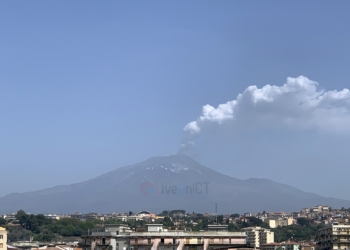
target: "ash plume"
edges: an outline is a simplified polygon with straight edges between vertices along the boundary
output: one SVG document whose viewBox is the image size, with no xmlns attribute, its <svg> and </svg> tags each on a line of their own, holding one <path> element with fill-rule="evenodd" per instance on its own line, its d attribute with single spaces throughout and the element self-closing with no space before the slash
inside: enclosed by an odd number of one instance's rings
<svg viewBox="0 0 350 250">
<path fill-rule="evenodd" d="M 234 124 L 248 124 L 259 127 L 278 127 L 283 126 L 295 129 L 313 129 L 321 131 L 333 133 L 350 134 L 350 91 L 346 87 L 342 90 L 331 90 L 327 91 L 320 88 L 318 83 L 309 79 L 303 75 L 295 78 L 288 77 L 286 83 L 281 86 L 271 85 L 266 85 L 260 88 L 254 85 L 247 88 L 234 99 L 225 103 L 218 105 L 216 108 L 208 104 L 203 106 L 201 115 L 195 120 L 188 123 L 184 128 L 185 136 L 179 152 L 184 152 L 193 145 L 197 137 L 210 131 L 207 127 L 218 126 L 219 130 L 222 124 L 232 124 L 232 129 L 234 129 Z"/>
</svg>

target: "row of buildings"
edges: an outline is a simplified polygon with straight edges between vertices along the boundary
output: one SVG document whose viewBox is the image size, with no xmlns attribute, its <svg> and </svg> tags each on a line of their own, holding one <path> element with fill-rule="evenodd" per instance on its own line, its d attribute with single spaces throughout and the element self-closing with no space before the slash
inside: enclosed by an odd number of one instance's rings
<svg viewBox="0 0 350 250">
<path fill-rule="evenodd" d="M 134 221 L 143 220 L 151 220 L 161 219 L 165 217 L 163 216 L 159 216 L 155 214 L 150 213 L 146 211 L 142 211 L 134 214 L 130 213 L 113 213 L 109 214 L 89 213 L 85 213 L 87 214 L 76 212 L 78 213 L 70 214 L 44 214 L 45 218 L 50 219 L 54 219 L 59 220 L 63 218 L 71 218 L 78 219 L 83 221 L 96 220 L 105 221 L 110 219 L 114 219 L 122 221 L 136 220 Z M 11 213 L 7 214 L 3 214 L 1 217 L 6 220 L 8 221 L 12 221 L 16 220 L 16 213 Z"/>
<path fill-rule="evenodd" d="M 299 242 L 292 239 L 286 242 L 278 243 L 274 243 L 274 235 L 271 230 L 259 227 L 253 227 L 245 228 L 240 232 L 228 232 L 226 225 L 209 225 L 207 230 L 196 232 L 191 231 L 171 230 L 164 229 L 162 224 L 147 224 L 145 229 L 132 230 L 126 225 L 105 225 L 103 229 L 90 230 L 82 237 L 78 247 L 61 247 L 61 250 L 219 250 L 250 249 L 273 250 L 350 250 L 350 225 L 340 224 L 328 224 L 325 228 L 320 229 L 313 244 L 305 242 Z M 0 227 L 0 250 L 59 250 L 60 246 L 51 247 L 37 243 L 19 243 L 12 246 L 7 246 L 7 232 L 4 228 Z"/>
<path fill-rule="evenodd" d="M 332 209 L 330 206 L 319 205 L 308 208 L 303 208 L 299 211 L 290 213 L 280 212 L 263 212 L 255 214 L 250 213 L 246 213 L 238 217 L 230 220 L 236 221 L 243 220 L 248 217 L 255 217 L 260 219 L 264 222 L 267 223 L 270 228 L 274 228 L 292 225 L 297 223 L 297 218 L 305 218 L 311 221 L 316 224 L 333 224 L 337 223 L 344 224 L 350 223 L 350 211 L 344 208 L 340 209 Z"/>
<path fill-rule="evenodd" d="M 350 223 L 350 214 L 348 210 L 342 209 L 332 209 L 331 207 L 323 205 L 319 205 L 308 208 L 303 208 L 299 211 L 290 213 L 280 212 L 263 212 L 254 214 L 250 213 L 245 213 L 234 218 L 231 217 L 231 214 L 226 214 L 222 217 L 230 223 L 234 223 L 240 220 L 242 221 L 248 217 L 255 217 L 260 219 L 268 224 L 270 228 L 275 228 L 281 226 L 286 226 L 296 224 L 296 218 L 305 218 L 310 219 L 317 223 L 331 224 L 335 222 L 342 223 Z M 111 213 L 107 214 L 91 213 L 84 214 L 79 212 L 72 214 L 44 214 L 46 218 L 54 219 L 58 220 L 64 218 L 73 218 L 81 220 L 98 220 L 105 221 L 111 219 L 115 219 L 121 221 L 140 220 L 144 220 L 148 222 L 154 222 L 158 219 L 164 218 L 164 216 L 159 215 L 146 211 L 142 211 L 137 213 L 127 212 L 129 213 Z M 187 219 L 194 219 L 195 215 L 178 213 L 173 215 L 174 223 L 179 225 Z M 16 213 L 11 213 L 7 214 L 3 214 L 2 218 L 9 221 L 16 220 Z M 204 214 L 204 216 L 211 216 L 214 214 Z"/>
<path fill-rule="evenodd" d="M 203 250 L 226 249 L 240 249 L 245 248 L 267 250 L 350 250 L 350 225 L 334 223 L 336 224 L 330 224 L 319 230 L 314 243 L 306 242 L 299 242 L 293 239 L 286 242 L 278 243 L 274 243 L 274 233 L 269 229 L 258 227 L 253 227 L 245 228 L 240 232 L 228 232 L 224 226 L 215 225 L 209 226 L 207 230 L 198 232 L 176 231 L 178 230 L 171 231 L 165 230 L 161 224 L 147 224 L 145 231 L 133 231 L 128 227 L 124 225 L 109 225 L 105 227 L 103 232 L 90 232 L 82 237 L 82 250 Z"/>
<path fill-rule="evenodd" d="M 208 226 L 208 230 L 197 232 L 189 231 L 169 230 L 163 229 L 163 224 L 147 224 L 145 230 L 132 231 L 127 225 L 105 225 L 104 230 L 89 232 L 82 237 L 82 250 L 197 250 L 220 249 L 229 249 L 246 248 L 248 247 L 246 234 L 245 232 L 228 232 L 227 227 L 219 225 L 214 225 Z"/>
</svg>

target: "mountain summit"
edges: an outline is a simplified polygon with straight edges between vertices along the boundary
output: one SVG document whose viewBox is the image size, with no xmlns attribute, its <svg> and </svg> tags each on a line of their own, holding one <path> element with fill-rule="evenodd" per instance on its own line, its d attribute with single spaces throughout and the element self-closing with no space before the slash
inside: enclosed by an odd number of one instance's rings
<svg viewBox="0 0 350 250">
<path fill-rule="evenodd" d="M 39 191 L 23 193 L 16 193 L 0 198 L 0 213 L 13 212 L 22 209 L 31 213 L 72 213 L 78 211 L 85 213 L 90 212 L 136 211 L 147 210 L 155 213 L 171 209 L 183 209 L 187 211 L 206 212 L 214 212 L 214 203 L 218 203 L 218 213 L 224 213 L 268 211 L 297 211 L 303 207 L 309 207 L 320 204 L 324 204 L 334 207 L 350 207 L 350 201 L 324 197 L 311 193 L 307 193 L 293 187 L 265 179 L 252 178 L 247 180 L 241 180 L 220 173 L 202 165 L 185 155 L 169 155 L 171 156 L 154 157 L 140 163 L 119 168 L 90 180 L 76 184 L 57 186 Z"/>
</svg>

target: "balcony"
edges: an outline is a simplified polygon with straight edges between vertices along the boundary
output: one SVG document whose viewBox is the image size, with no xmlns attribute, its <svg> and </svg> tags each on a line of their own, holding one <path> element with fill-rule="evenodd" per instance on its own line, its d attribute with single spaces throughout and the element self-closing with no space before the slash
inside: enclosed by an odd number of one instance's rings
<svg viewBox="0 0 350 250">
<path fill-rule="evenodd" d="M 98 236 L 102 237 L 109 236 L 115 236 L 117 235 L 116 232 L 89 232 L 88 235 L 93 236 Z"/>
<path fill-rule="evenodd" d="M 129 244 L 133 246 L 152 246 L 154 244 L 154 240 L 153 240 L 150 238 L 130 238 Z"/>
<path fill-rule="evenodd" d="M 102 242 L 104 241 L 100 242 L 97 242 L 96 245 L 99 246 L 108 246 L 112 244 L 108 241 Z"/>
<path fill-rule="evenodd" d="M 81 247 L 90 247 L 91 246 L 91 242 L 81 242 L 77 244 Z"/>
<path fill-rule="evenodd" d="M 149 243 L 145 243 L 141 242 L 137 243 L 139 242 L 130 242 L 130 245 L 133 246 L 153 246 L 153 242 Z"/>
<path fill-rule="evenodd" d="M 333 243 L 350 243 L 350 239 L 335 239 L 334 238 Z"/>
</svg>

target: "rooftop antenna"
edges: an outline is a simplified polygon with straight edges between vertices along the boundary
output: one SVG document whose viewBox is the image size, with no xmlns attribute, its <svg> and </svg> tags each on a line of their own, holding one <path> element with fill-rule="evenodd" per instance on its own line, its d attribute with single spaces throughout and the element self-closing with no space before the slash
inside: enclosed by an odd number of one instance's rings
<svg viewBox="0 0 350 250">
<path fill-rule="evenodd" d="M 215 202 L 215 210 L 216 220 L 216 224 L 218 224 L 217 215 L 217 202 Z"/>
</svg>

